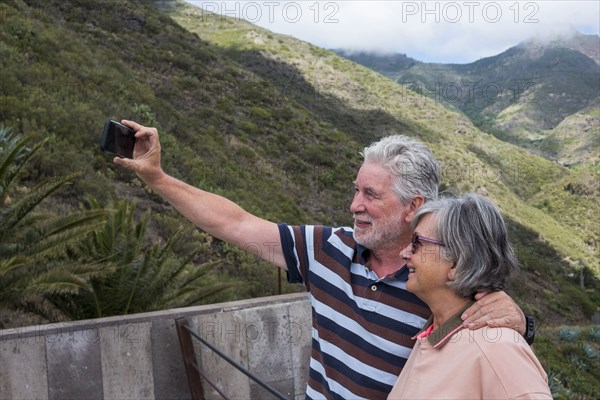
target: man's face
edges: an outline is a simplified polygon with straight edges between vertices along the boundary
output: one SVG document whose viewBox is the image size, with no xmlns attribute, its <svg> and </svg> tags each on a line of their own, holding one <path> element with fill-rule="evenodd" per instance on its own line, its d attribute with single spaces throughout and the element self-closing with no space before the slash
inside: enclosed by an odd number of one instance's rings
<svg viewBox="0 0 600 400">
<path fill-rule="evenodd" d="M 388 249 L 402 244 L 403 237 L 407 240 L 410 235 L 410 222 L 407 216 L 410 210 L 409 205 L 403 205 L 398 197 L 392 189 L 393 177 L 387 169 L 378 164 L 372 163 L 365 163 L 361 166 L 354 183 L 354 197 L 350 209 L 354 216 L 354 239 L 361 245 L 372 250 Z"/>
</svg>

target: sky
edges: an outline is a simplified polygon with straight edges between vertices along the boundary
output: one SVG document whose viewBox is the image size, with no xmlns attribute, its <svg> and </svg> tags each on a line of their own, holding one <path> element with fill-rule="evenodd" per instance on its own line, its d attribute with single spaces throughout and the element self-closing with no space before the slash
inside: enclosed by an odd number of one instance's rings
<svg viewBox="0 0 600 400">
<path fill-rule="evenodd" d="M 527 1 L 506 0 L 494 1 L 450 1 L 348 0 L 326 1 L 307 0 L 289 1 L 268 0 L 248 1 L 221 1 L 187 0 L 188 2 L 208 11 L 246 20 L 274 32 L 290 35 L 326 49 L 344 49 L 354 51 L 371 51 L 379 53 L 402 53 L 423 62 L 458 63 L 469 63 L 485 57 L 496 55 L 521 42 L 534 37 L 542 39 L 576 30 L 581 33 L 598 35 L 600 30 L 600 2 L 596 0 L 584 1 L 573 0 Z"/>
</svg>

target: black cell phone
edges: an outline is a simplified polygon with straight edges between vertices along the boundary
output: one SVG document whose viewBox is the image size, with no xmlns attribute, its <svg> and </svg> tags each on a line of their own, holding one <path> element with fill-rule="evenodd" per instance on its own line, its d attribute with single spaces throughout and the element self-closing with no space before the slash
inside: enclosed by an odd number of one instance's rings
<svg viewBox="0 0 600 400">
<path fill-rule="evenodd" d="M 134 147 L 136 140 L 134 130 L 118 122 L 111 119 L 109 119 L 105 122 L 100 145 L 101 151 L 124 158 L 133 158 Z"/>
</svg>

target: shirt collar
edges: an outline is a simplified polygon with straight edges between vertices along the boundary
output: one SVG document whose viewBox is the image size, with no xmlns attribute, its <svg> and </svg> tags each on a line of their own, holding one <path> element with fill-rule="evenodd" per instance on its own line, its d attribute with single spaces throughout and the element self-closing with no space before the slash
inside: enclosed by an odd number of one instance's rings
<svg viewBox="0 0 600 400">
<path fill-rule="evenodd" d="M 408 268 L 405 268 L 407 264 L 403 264 L 396 272 L 384 277 L 379 278 L 378 281 L 382 281 L 390 279 L 396 279 L 403 282 L 406 282 L 408 278 Z M 357 243 L 357 254 L 359 258 L 361 264 L 366 266 L 370 252 L 370 250 L 361 245 Z"/>
<path fill-rule="evenodd" d="M 434 330 L 432 326 L 433 322 L 433 315 L 431 315 L 422 329 L 413 339 L 418 338 L 418 339 L 427 338 L 428 342 L 435 348 L 440 348 L 448 342 L 454 334 L 456 332 L 464 328 L 462 319 L 461 318 L 462 313 L 471 306 L 475 302 L 471 300 L 466 305 L 443 324 Z"/>
<path fill-rule="evenodd" d="M 369 253 L 369 249 L 368 249 L 357 243 L 356 245 L 357 247 L 357 253 L 359 257 L 360 263 L 365 266 L 368 260 Z"/>
</svg>

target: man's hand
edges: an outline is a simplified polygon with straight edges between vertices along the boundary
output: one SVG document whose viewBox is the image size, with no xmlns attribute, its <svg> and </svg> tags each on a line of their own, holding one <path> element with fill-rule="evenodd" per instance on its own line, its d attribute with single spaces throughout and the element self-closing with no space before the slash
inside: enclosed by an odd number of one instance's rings
<svg viewBox="0 0 600 400">
<path fill-rule="evenodd" d="M 132 128 L 135 132 L 136 141 L 133 155 L 133 159 L 129 159 L 116 157 L 114 160 L 115 163 L 133 171 L 146 183 L 150 186 L 164 176 L 160 163 L 161 149 L 157 131 L 156 128 L 148 127 L 143 126 L 132 121 L 122 120 L 123 124 Z"/>
<path fill-rule="evenodd" d="M 477 293 L 475 297 L 477 302 L 464 312 L 461 317 L 463 320 L 463 325 L 470 329 L 478 329 L 484 326 L 497 327 L 505 327 L 513 329 L 524 335 L 526 326 L 525 316 L 518 305 L 504 291 L 497 291 L 499 292 Z"/>
</svg>

